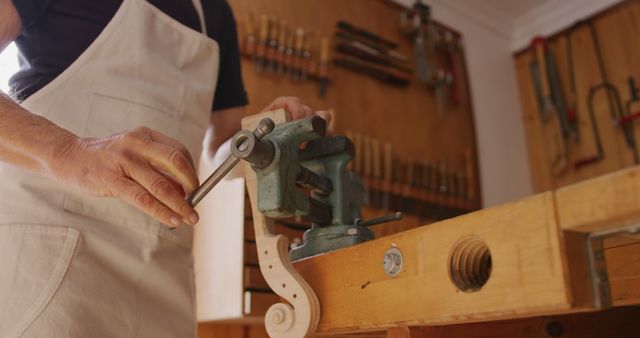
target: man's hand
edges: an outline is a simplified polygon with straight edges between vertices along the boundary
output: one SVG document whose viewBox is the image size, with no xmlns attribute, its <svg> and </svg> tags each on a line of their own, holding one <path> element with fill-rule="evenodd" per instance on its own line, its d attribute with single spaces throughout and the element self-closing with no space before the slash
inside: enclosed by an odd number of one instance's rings
<svg viewBox="0 0 640 338">
<path fill-rule="evenodd" d="M 94 195 L 120 198 L 169 226 L 176 227 L 180 225 L 181 221 L 193 225 L 198 221 L 199 217 L 195 210 L 185 201 L 185 197 L 197 188 L 198 180 L 192 159 L 186 147 L 177 141 L 158 132 L 144 127 L 105 138 L 79 138 L 74 136 L 62 141 L 49 168 L 53 177 L 86 193 Z"/>
<path fill-rule="evenodd" d="M 213 157 L 217 150 L 225 141 L 234 136 L 235 133 L 240 130 L 241 120 L 246 114 L 245 107 L 237 107 L 212 112 L 211 124 L 205 137 L 205 143 L 210 157 Z M 302 100 L 296 97 L 278 97 L 260 112 L 282 109 L 289 111 L 292 115 L 292 119 L 296 120 L 315 115 L 317 115 L 327 120 L 327 126 L 331 120 L 331 115 L 326 111 L 314 111 L 303 103 Z"/>
</svg>

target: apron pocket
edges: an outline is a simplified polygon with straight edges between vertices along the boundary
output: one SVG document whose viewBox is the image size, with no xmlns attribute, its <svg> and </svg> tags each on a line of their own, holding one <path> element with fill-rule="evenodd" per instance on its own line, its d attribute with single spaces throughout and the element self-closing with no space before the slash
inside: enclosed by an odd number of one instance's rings
<svg viewBox="0 0 640 338">
<path fill-rule="evenodd" d="M 134 101 L 127 99 L 95 93 L 92 98 L 91 106 L 84 134 L 91 137 L 105 137 L 144 126 L 180 141 L 188 148 L 194 158 L 200 154 L 202 147 L 202 142 L 207 125 L 199 126 L 188 120 L 148 104 Z"/>
<path fill-rule="evenodd" d="M 0 332 L 4 333 L 3 337 L 19 337 L 35 320 L 45 308 L 59 288 L 73 257 L 79 237 L 79 231 L 69 227 L 37 225 L 0 225 Z"/>
</svg>

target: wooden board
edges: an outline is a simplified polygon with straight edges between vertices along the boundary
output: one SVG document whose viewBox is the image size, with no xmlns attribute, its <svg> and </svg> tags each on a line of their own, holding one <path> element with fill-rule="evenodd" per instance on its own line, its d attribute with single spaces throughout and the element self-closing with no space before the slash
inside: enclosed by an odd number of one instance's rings
<svg viewBox="0 0 640 338">
<path fill-rule="evenodd" d="M 556 202 L 558 206 L 558 218 L 563 228 L 579 231 L 593 231 L 603 226 L 607 226 L 616 221 L 621 225 L 640 224 L 640 172 L 636 166 L 628 169 L 620 171 L 560 189 L 556 193 Z"/>
<path fill-rule="evenodd" d="M 594 310 L 591 300 L 589 276 L 579 278 L 568 267 L 587 269 L 588 259 L 577 249 L 579 244 L 586 248 L 586 236 L 582 236 L 582 241 L 565 242 L 565 234 L 578 234 L 572 226 L 577 223 L 569 216 L 562 216 L 564 205 L 573 207 L 576 218 L 601 206 L 602 186 L 612 193 L 623 194 L 640 173 L 640 166 L 635 168 L 579 184 L 579 194 L 566 195 L 570 187 L 557 192 L 548 192 L 519 201 L 492 208 L 307 259 L 297 263 L 296 267 L 314 289 L 320 300 L 323 315 L 318 330 L 322 333 L 339 333 L 382 329 L 404 325 L 429 326 L 488 321 Z M 486 243 L 491 253 L 492 265 L 489 280 L 479 291 L 463 292 L 451 281 L 449 265 L 453 249 L 461 237 L 475 235 Z M 638 272 L 640 245 L 632 242 L 609 246 L 605 252 L 615 305 L 639 304 L 640 276 Z M 626 209 L 623 216 L 606 208 L 600 216 L 598 230 L 625 225 L 624 220 L 633 221 L 633 215 L 640 211 L 640 203 Z M 396 246 L 404 255 L 404 267 L 396 279 L 385 275 L 381 263 L 385 251 Z"/>
<path fill-rule="evenodd" d="M 606 95 L 598 94 L 594 101 L 594 110 L 603 145 L 605 156 L 603 160 L 596 164 L 590 165 L 578 170 L 573 170 L 572 165 L 576 160 L 594 155 L 596 150 L 591 124 L 589 119 L 587 98 L 591 87 L 601 82 L 597 60 L 588 27 L 583 25 L 573 31 L 571 36 L 577 96 L 577 110 L 580 133 L 580 143 L 569 143 L 570 168 L 563 174 L 555 175 L 551 172 L 546 157 L 545 129 L 550 128 L 541 123 L 538 104 L 529 67 L 532 57 L 528 50 L 522 51 L 514 56 L 523 110 L 523 119 L 528 147 L 534 190 L 540 192 L 558 188 L 634 165 L 632 153 L 625 143 L 623 131 L 618 127 L 613 127 Z M 609 79 L 618 89 L 623 103 L 631 98 L 627 83 L 628 76 L 633 76 L 640 86 L 640 66 L 637 61 L 640 57 L 640 46 L 637 42 L 640 35 L 640 1 L 627 1 L 594 17 L 593 19 L 602 48 L 606 71 Z M 554 54 L 566 99 L 568 98 L 569 86 L 566 40 L 566 35 L 562 32 L 548 39 L 549 45 Z M 636 121 L 634 131 L 636 142 L 640 145 L 640 129 Z M 640 102 L 632 106 L 633 111 L 640 111 Z"/>
<path fill-rule="evenodd" d="M 319 298 L 323 314 L 319 326 L 319 332 L 343 332 L 380 329 L 401 325 L 439 325 L 484 320 L 495 320 L 526 315 L 541 315 L 569 309 L 571 301 L 565 287 L 559 236 L 553 208 L 552 193 L 546 193 L 520 201 L 400 233 L 299 262 L 296 267 L 309 282 Z M 489 281 L 480 291 L 471 293 L 462 292 L 451 282 L 448 266 L 452 248 L 456 242 L 468 235 L 476 236 L 485 241 L 490 249 L 493 264 Z M 385 251 L 392 247 L 399 248 L 405 259 L 403 271 L 397 278 L 387 277 L 381 264 Z"/>
</svg>

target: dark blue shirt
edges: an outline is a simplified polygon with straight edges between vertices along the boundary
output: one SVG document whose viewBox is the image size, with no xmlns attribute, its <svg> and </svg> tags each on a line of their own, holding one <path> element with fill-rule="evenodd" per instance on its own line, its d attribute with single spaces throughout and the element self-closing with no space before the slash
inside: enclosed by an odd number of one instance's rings
<svg viewBox="0 0 640 338">
<path fill-rule="evenodd" d="M 16 41 L 19 52 L 20 70 L 9 81 L 12 94 L 18 101 L 22 101 L 43 87 L 59 75 L 79 57 L 97 37 L 115 14 L 123 0 L 12 0 L 22 20 L 22 30 Z M 217 41 L 220 47 L 220 66 L 218 82 L 212 110 L 217 110 L 247 105 L 247 97 L 242 80 L 235 22 L 232 11 L 226 0 L 202 0 L 208 36 Z M 148 0 L 151 4 L 181 23 L 197 31 L 201 30 L 198 15 L 191 0 Z"/>
</svg>

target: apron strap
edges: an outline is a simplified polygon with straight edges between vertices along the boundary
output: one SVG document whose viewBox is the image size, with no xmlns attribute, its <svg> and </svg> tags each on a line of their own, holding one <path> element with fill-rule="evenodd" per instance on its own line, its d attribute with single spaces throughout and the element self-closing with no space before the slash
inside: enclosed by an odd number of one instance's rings
<svg viewBox="0 0 640 338">
<path fill-rule="evenodd" d="M 207 35 L 206 24 L 202 6 L 201 0 L 192 0 L 194 6 L 198 14 L 200 21 L 201 26 L 201 30 L 203 34 Z"/>
</svg>

